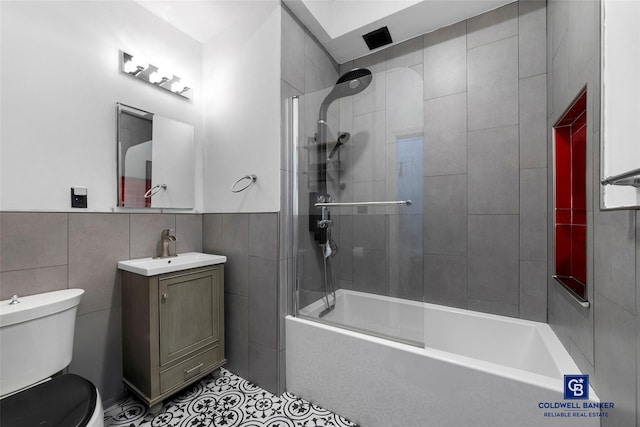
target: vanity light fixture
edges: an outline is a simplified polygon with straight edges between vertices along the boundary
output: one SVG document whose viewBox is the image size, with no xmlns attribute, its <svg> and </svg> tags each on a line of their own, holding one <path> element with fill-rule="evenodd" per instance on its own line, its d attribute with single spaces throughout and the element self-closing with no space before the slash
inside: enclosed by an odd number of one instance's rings
<svg viewBox="0 0 640 427">
<path fill-rule="evenodd" d="M 141 57 L 132 55 L 120 50 L 120 60 L 122 72 L 158 87 L 174 93 L 188 99 L 192 99 L 192 86 L 183 79 L 167 71 L 149 63 Z"/>
</svg>

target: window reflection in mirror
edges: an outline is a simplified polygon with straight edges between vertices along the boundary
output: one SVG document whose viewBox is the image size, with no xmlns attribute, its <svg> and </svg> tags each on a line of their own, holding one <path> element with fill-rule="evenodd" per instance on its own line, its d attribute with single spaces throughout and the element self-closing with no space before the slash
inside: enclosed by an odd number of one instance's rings
<svg viewBox="0 0 640 427">
<path fill-rule="evenodd" d="M 118 206 L 137 208 L 151 207 L 151 197 L 144 198 L 144 194 L 151 190 L 152 176 L 152 132 L 153 114 L 120 104 L 118 104 L 118 140 L 119 180 L 118 187 L 119 191 L 118 200 Z"/>
<path fill-rule="evenodd" d="M 130 208 L 173 208 L 188 209 L 194 207 L 194 164 L 195 160 L 194 141 L 194 129 L 191 125 L 118 103 L 118 206 Z"/>
</svg>

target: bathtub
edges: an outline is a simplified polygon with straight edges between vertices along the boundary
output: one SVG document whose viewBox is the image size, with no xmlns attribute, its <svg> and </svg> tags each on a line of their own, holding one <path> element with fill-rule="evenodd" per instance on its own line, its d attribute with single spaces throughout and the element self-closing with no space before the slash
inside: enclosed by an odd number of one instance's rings
<svg viewBox="0 0 640 427">
<path fill-rule="evenodd" d="M 307 319 L 316 317 L 323 308 L 323 301 L 318 301 L 300 310 L 301 317 L 286 316 L 286 383 L 288 391 L 342 415 L 365 427 L 480 426 L 600 426 L 600 410 L 592 409 L 600 401 L 592 388 L 588 400 L 564 400 L 564 375 L 581 374 L 576 365 L 547 324 L 340 289 L 336 294 L 336 309 L 318 321 Z M 364 329 L 375 329 L 378 337 L 360 333 Z M 344 323 L 346 328 L 334 326 Z"/>
</svg>

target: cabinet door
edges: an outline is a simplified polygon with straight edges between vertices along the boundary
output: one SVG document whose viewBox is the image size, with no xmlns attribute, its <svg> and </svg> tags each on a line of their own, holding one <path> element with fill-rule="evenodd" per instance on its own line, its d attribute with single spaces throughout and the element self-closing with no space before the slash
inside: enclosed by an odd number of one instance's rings
<svg viewBox="0 0 640 427">
<path fill-rule="evenodd" d="M 217 268 L 196 273 L 178 275 L 161 278 L 159 282 L 159 308 L 160 328 L 159 332 L 160 352 L 160 364 L 164 365 L 219 340 L 220 315 L 218 302 L 220 297 L 220 286 L 219 271 Z"/>
</svg>

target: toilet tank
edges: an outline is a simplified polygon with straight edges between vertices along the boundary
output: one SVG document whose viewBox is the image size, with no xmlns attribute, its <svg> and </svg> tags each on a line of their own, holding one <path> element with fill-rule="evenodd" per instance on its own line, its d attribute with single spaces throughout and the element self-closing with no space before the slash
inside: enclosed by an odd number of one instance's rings
<svg viewBox="0 0 640 427">
<path fill-rule="evenodd" d="M 18 298 L 19 303 L 11 305 L 9 300 L 0 301 L 0 397 L 43 380 L 65 368 L 71 362 L 77 308 L 84 290 L 80 289 L 67 289 Z"/>
</svg>

